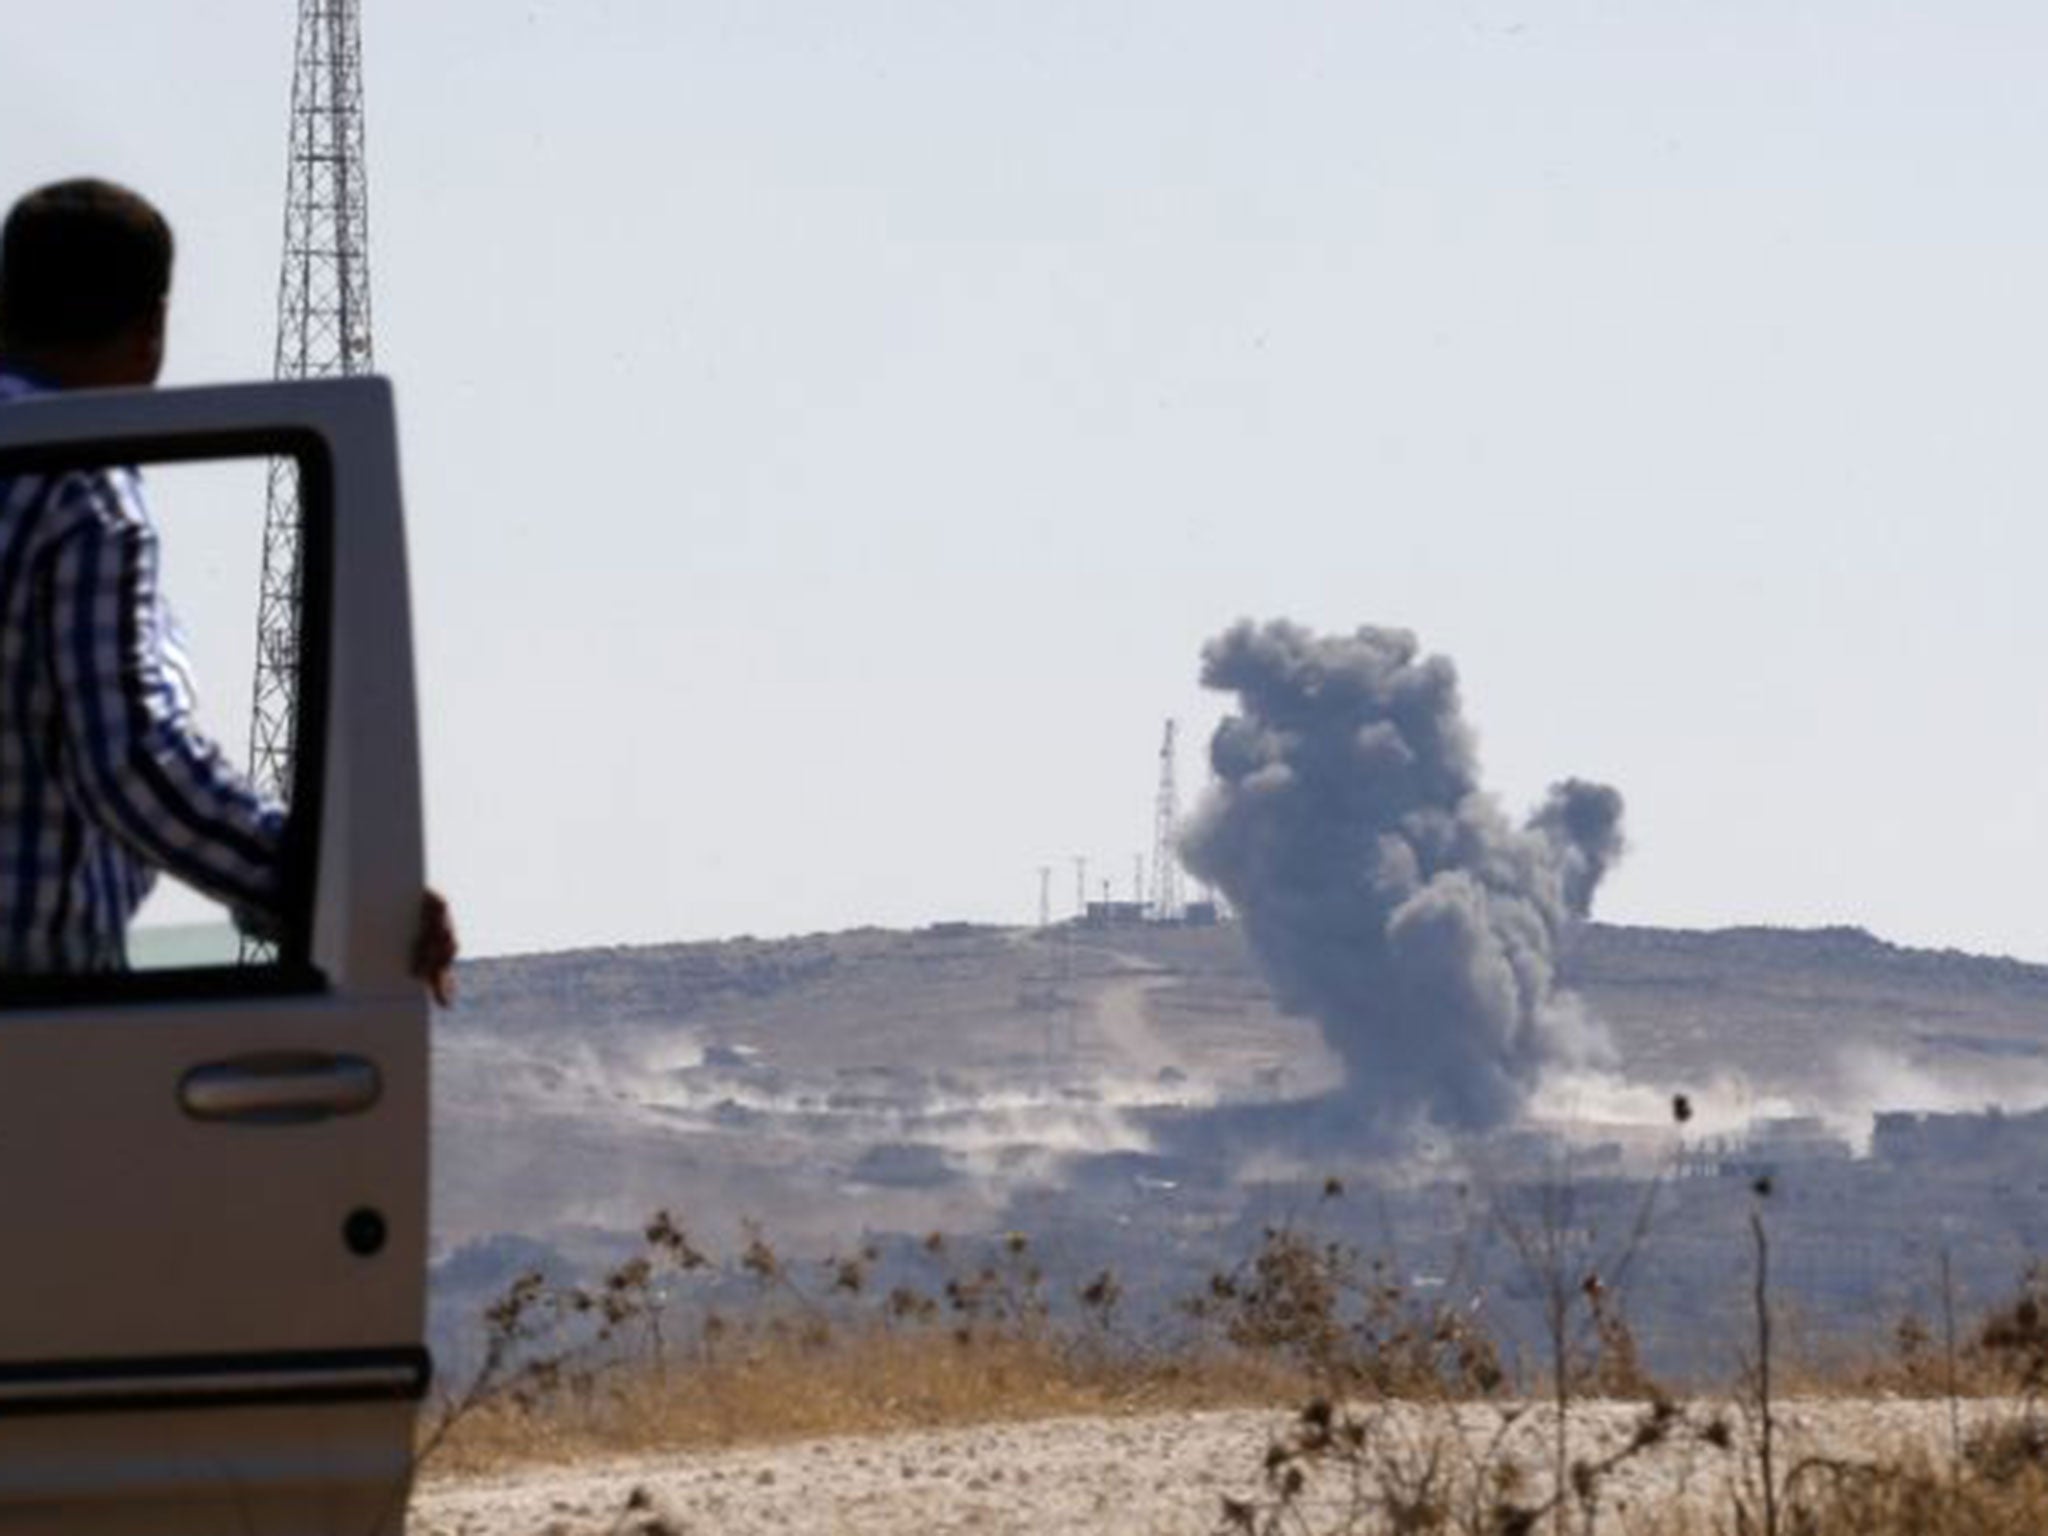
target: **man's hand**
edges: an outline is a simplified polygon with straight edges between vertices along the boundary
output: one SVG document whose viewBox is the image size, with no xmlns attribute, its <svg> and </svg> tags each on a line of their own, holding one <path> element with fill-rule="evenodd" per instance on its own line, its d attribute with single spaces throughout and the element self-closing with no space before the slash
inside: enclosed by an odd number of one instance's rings
<svg viewBox="0 0 2048 1536">
<path fill-rule="evenodd" d="M 419 928 L 412 955 L 413 973 L 427 985 L 436 1003 L 443 1008 L 452 1007 L 456 994 L 454 964 L 459 951 L 448 903 L 438 892 L 430 888 L 423 893 Z"/>
</svg>

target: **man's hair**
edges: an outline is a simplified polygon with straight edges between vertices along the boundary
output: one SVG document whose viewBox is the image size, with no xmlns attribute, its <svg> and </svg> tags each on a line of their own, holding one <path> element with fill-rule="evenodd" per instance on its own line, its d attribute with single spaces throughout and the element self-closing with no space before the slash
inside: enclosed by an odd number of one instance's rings
<svg viewBox="0 0 2048 1536">
<path fill-rule="evenodd" d="M 0 346 L 37 349 L 98 345 L 149 319 L 168 296 L 174 246 L 168 222 L 145 198 L 123 187 L 94 178 L 55 183 L 28 193 L 13 206 L 0 236 Z"/>
</svg>

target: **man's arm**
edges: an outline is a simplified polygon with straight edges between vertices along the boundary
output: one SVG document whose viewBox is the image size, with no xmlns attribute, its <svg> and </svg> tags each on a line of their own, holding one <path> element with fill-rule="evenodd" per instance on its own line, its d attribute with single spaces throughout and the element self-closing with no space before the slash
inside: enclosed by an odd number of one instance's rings
<svg viewBox="0 0 2048 1536">
<path fill-rule="evenodd" d="M 157 583 L 157 540 L 127 475 L 105 473 L 71 477 L 58 494 L 78 499 L 51 553 L 48 569 L 48 635 L 63 726 L 66 778 L 98 825 L 144 858 L 247 918 L 275 920 L 281 895 L 282 808 L 258 794 L 192 722 L 185 696 L 166 666 Z"/>
</svg>

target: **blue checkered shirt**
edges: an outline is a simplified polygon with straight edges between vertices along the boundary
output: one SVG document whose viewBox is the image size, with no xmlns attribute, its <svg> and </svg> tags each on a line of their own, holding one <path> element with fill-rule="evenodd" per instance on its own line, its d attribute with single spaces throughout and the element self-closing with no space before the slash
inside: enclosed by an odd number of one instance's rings
<svg viewBox="0 0 2048 1536">
<path fill-rule="evenodd" d="M 116 468 L 0 479 L 0 867 L 0 972 L 102 970 L 126 965 L 126 927 L 161 869 L 227 906 L 245 926 L 270 927 L 279 901 L 283 809 L 255 792 L 193 723 L 193 679 L 177 628 L 157 588 L 157 537 L 136 470 Z M 0 406 L 35 390 L 28 381 L 0 370 Z"/>
</svg>

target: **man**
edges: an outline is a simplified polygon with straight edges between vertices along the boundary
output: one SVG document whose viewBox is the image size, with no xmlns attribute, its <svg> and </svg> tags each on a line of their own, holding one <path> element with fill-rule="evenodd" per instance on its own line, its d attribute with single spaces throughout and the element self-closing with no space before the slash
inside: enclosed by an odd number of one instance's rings
<svg viewBox="0 0 2048 1536">
<path fill-rule="evenodd" d="M 255 791 L 195 725 L 190 671 L 157 586 L 157 536 L 135 472 L 115 468 L 0 482 L 0 971 L 92 971 L 125 966 L 127 925 L 161 869 L 225 905 L 247 932 L 274 932 L 282 902 L 284 808 Z M 164 217 L 141 196 L 101 180 L 74 180 L 43 187 L 19 200 L 0 232 L 0 404 L 40 391 L 153 385 L 162 366 L 174 240 Z M 444 902 L 428 892 L 414 965 L 444 1005 L 451 1000 L 455 942 Z"/>
</svg>

